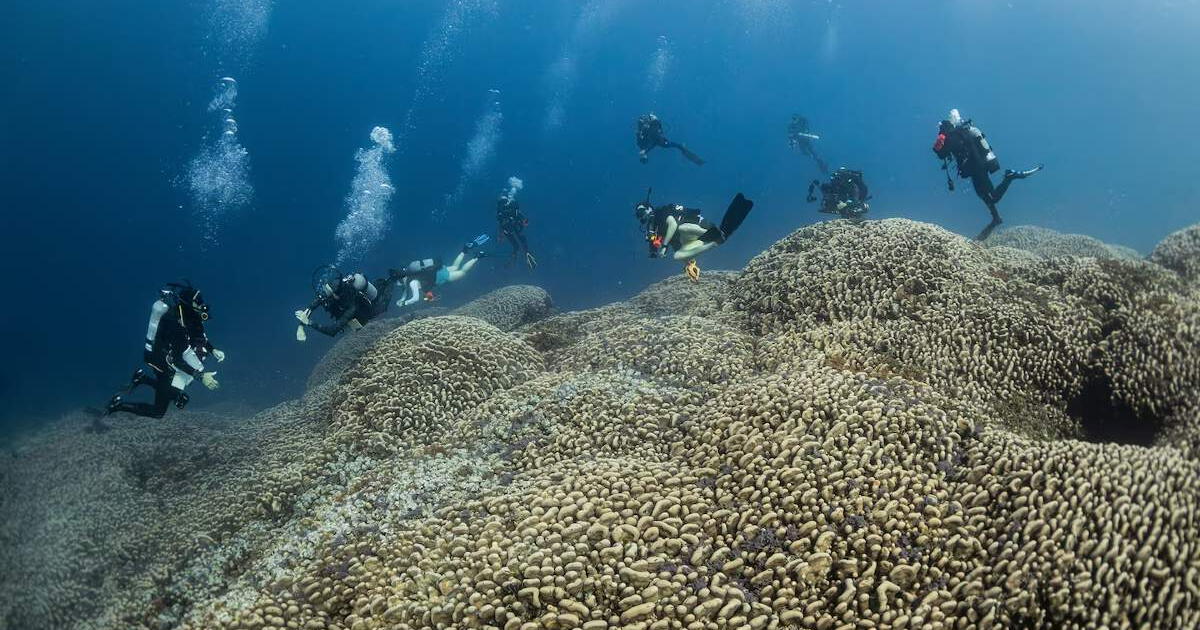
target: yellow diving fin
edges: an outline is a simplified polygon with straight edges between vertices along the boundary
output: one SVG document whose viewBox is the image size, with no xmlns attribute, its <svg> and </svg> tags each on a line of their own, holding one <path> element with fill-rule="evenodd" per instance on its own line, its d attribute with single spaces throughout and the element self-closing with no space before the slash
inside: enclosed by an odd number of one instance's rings
<svg viewBox="0 0 1200 630">
<path fill-rule="evenodd" d="M 700 276 L 700 269 L 694 259 L 688 261 L 685 267 L 685 273 L 690 280 L 697 282 Z"/>
</svg>

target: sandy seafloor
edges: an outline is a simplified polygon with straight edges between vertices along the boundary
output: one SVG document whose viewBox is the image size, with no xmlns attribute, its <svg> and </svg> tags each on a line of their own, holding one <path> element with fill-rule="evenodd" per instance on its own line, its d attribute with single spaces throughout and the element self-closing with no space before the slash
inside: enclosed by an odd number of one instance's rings
<svg viewBox="0 0 1200 630">
<path fill-rule="evenodd" d="M 547 292 L 529 285 L 504 288 L 454 311 L 431 310 L 415 321 L 381 320 L 340 341 L 315 368 L 304 396 L 250 416 L 182 411 L 160 421 L 113 416 L 101 427 L 81 411 L 19 439 L 0 462 L 0 628 L 309 628 L 698 629 L 751 628 L 1194 628 L 1200 626 L 1200 225 L 1170 235 L 1147 257 L 1085 237 L 1029 227 L 1001 232 L 984 247 L 929 224 L 891 218 L 857 225 L 838 221 L 802 228 L 733 272 L 705 271 L 697 284 L 678 274 L 625 301 L 589 311 L 557 313 Z"/>
</svg>

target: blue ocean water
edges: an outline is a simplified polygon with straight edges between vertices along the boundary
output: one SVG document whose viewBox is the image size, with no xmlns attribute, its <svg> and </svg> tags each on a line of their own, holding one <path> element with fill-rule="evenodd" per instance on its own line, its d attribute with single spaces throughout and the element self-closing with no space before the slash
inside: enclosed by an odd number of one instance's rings
<svg viewBox="0 0 1200 630">
<path fill-rule="evenodd" d="M 339 255 L 337 227 L 346 217 L 358 150 L 372 147 L 371 130 L 380 125 L 393 132 L 395 149 L 379 162 L 395 193 L 376 209 L 389 224 L 373 247 L 343 263 L 374 276 L 414 258 L 453 255 L 465 239 L 494 229 L 494 199 L 514 174 L 526 182 L 519 200 L 532 221 L 526 234 L 542 265 L 534 272 L 491 258 L 444 293 L 451 305 L 513 282 L 547 287 L 562 308 L 583 308 L 625 297 L 680 269 L 678 263 L 648 260 L 630 208 L 653 185 L 655 202 L 676 201 L 718 213 L 738 190 L 756 201 L 756 209 L 733 240 L 701 259 L 705 269 L 734 268 L 795 228 L 822 218 L 803 197 L 816 168 L 785 143 L 791 114 L 807 115 L 831 164 L 864 169 L 873 194 L 872 217 L 904 216 L 972 235 L 987 222 L 986 211 L 966 185 L 951 195 L 929 149 L 939 120 L 954 106 L 983 126 L 1005 167 L 1046 163 L 1046 172 L 1015 186 L 1000 208 L 1008 224 L 1033 224 L 1090 235 L 1148 252 L 1167 233 L 1200 220 L 1196 113 L 1200 110 L 1200 5 L 1196 2 L 886 2 L 544 0 L 285 2 L 238 0 L 174 3 L 56 1 L 0 6 L 0 240 L 6 279 L 0 302 L 0 420 L 6 428 L 37 423 L 73 407 L 101 405 L 137 364 L 149 306 L 163 282 L 188 277 L 205 292 L 214 312 L 209 334 L 231 359 L 220 367 L 223 390 L 193 395 L 193 405 L 268 404 L 297 395 L 329 340 L 295 343 L 292 312 L 310 300 L 310 273 Z M 634 118 L 652 109 L 664 118 L 669 133 L 709 161 L 700 169 L 661 149 L 639 165 L 632 140 Z M 234 141 L 223 145 L 226 115 L 208 107 L 226 75 L 237 80 Z M 189 164 L 207 154 L 204 173 L 198 194 Z"/>
</svg>

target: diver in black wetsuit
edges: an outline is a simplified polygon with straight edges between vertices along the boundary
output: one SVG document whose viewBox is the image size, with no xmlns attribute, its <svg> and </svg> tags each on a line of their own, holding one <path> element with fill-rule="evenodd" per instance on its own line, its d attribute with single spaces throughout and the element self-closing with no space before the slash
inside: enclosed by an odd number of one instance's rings
<svg viewBox="0 0 1200 630">
<path fill-rule="evenodd" d="M 654 207 L 646 200 L 635 205 L 635 214 L 646 233 L 650 257 L 655 258 L 665 257 L 669 250 L 674 250 L 672 257 L 677 260 L 690 259 L 725 242 L 741 224 L 754 205 L 739 192 L 731 202 L 720 224 L 716 225 L 704 218 L 698 209 L 688 208 L 678 204 L 670 204 Z"/>
<path fill-rule="evenodd" d="M 1006 170 L 1002 182 L 997 186 L 992 183 L 989 175 L 999 170 L 999 161 L 982 132 L 968 120 L 963 120 L 957 109 L 952 109 L 949 118 L 940 122 L 938 135 L 933 147 L 934 153 L 943 160 L 942 169 L 947 170 L 950 158 L 956 162 L 959 178 L 971 178 L 977 196 L 985 203 L 991 215 L 991 221 L 975 239 L 979 241 L 985 240 L 1002 221 L 996 206 L 1005 195 L 1012 181 L 1025 178 L 1041 170 L 1042 165 L 1023 171 Z M 947 183 L 950 190 L 954 190 L 953 181 L 947 171 Z"/>
<path fill-rule="evenodd" d="M 512 258 L 516 259 L 519 253 L 523 251 L 526 263 L 531 270 L 537 266 L 537 260 L 530 251 L 523 230 L 528 224 L 528 220 L 521 211 L 519 204 L 514 196 L 506 195 L 501 195 L 497 201 L 496 215 L 499 235 L 509 241 L 512 247 Z"/>
<path fill-rule="evenodd" d="M 152 306 L 144 349 L 144 360 L 150 370 L 139 369 L 134 372 L 131 381 L 123 393 L 112 396 L 105 413 L 126 412 L 145 417 L 162 418 L 171 404 L 182 410 L 189 399 L 183 389 L 198 377 L 209 390 L 216 390 L 219 386 L 214 372 L 205 372 L 203 362 L 210 354 L 219 362 L 225 360 L 225 353 L 213 347 L 207 337 L 204 325 L 209 316 L 209 309 L 198 291 L 189 284 L 170 283 L 161 290 L 159 298 Z M 127 403 L 124 398 L 140 385 L 148 385 L 155 390 L 154 403 Z"/>
<path fill-rule="evenodd" d="M 832 174 L 827 183 L 820 183 L 817 179 L 811 182 L 808 191 L 807 202 L 817 201 L 815 191 L 819 188 L 822 194 L 820 212 L 839 215 L 849 220 L 859 220 L 869 211 L 870 206 L 866 203 L 870 196 L 861 171 L 857 171 L 842 167 Z"/>
<path fill-rule="evenodd" d="M 307 338 L 303 331 L 306 327 L 331 337 L 335 336 L 346 329 L 355 330 L 387 311 L 394 283 L 399 278 L 395 274 L 389 279 L 378 279 L 373 283 L 368 281 L 362 273 L 356 273 L 340 277 L 336 270 L 329 267 L 318 270 L 317 275 L 324 277 L 315 280 L 317 297 L 308 307 L 295 313 L 300 326 L 297 330 L 297 339 L 302 342 Z M 322 307 L 334 321 L 324 325 L 311 322 L 311 312 Z"/>
<path fill-rule="evenodd" d="M 665 137 L 661 120 L 654 113 L 642 115 L 638 118 L 635 138 L 639 153 L 639 160 L 643 163 L 648 162 L 648 152 L 655 147 L 677 148 L 685 158 L 697 165 L 702 165 L 706 162 L 681 144 L 669 140 Z"/>
<path fill-rule="evenodd" d="M 830 175 L 828 165 L 818 154 L 812 142 L 821 138 L 810 132 L 809 124 L 806 117 L 794 114 L 788 128 L 788 141 L 790 146 L 803 152 L 814 160 L 820 172 L 824 175 Z"/>
</svg>

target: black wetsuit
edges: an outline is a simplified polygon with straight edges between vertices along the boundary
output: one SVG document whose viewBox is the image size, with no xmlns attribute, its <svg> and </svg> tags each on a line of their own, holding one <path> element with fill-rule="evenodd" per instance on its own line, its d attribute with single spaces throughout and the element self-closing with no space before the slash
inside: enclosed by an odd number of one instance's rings
<svg viewBox="0 0 1200 630">
<path fill-rule="evenodd" d="M 846 218 L 858 218 L 867 211 L 865 203 L 869 198 L 869 193 L 861 172 L 847 169 L 840 169 L 833 174 L 828 182 L 820 183 L 814 180 L 809 189 L 809 201 L 815 201 L 814 188 L 819 185 L 822 195 L 820 212 L 840 215 Z M 841 209 L 837 206 L 844 203 Z"/>
<path fill-rule="evenodd" d="M 154 389 L 154 403 L 142 403 L 121 401 L 110 407 L 110 412 L 122 411 L 145 417 L 162 418 L 172 403 L 182 408 L 187 401 L 187 396 L 175 382 L 176 372 L 180 371 L 192 378 L 202 374 L 202 361 L 213 349 L 199 316 L 187 307 L 169 306 L 158 321 L 157 331 L 153 340 L 148 340 L 148 347 L 144 352 L 144 360 L 151 370 L 141 371 L 129 388 L 130 393 L 139 385 L 148 385 Z"/>
<path fill-rule="evenodd" d="M 997 209 L 997 205 L 1005 195 L 1012 181 L 1018 178 L 1007 172 L 1000 185 L 994 185 L 990 177 L 991 173 L 999 170 L 999 162 L 994 159 L 989 163 L 987 153 L 977 140 L 972 137 L 969 121 L 955 126 L 944 120 L 939 130 L 939 136 L 933 148 L 937 156 L 944 160 L 953 157 L 960 178 L 970 178 L 977 196 L 985 203 L 991 215 L 991 221 L 975 239 L 984 241 L 1002 221 Z"/>
<path fill-rule="evenodd" d="M 829 171 L 827 163 L 820 157 L 812 143 L 812 139 L 800 134 L 805 134 L 809 133 L 809 128 L 807 119 L 798 115 L 793 117 L 792 122 L 789 127 L 789 144 L 798 149 L 813 159 L 822 175 L 829 175 Z"/>
<path fill-rule="evenodd" d="M 514 199 L 506 202 L 502 200 L 497 203 L 497 219 L 500 235 L 508 240 L 512 247 L 512 254 L 514 258 L 521 252 L 529 253 L 529 248 L 523 231 L 528 222 L 527 218 L 521 213 L 518 202 Z"/>
<path fill-rule="evenodd" d="M 705 161 L 681 144 L 669 140 L 665 137 L 661 120 L 647 115 L 639 118 L 637 128 L 635 140 L 641 154 L 640 159 L 645 162 L 649 151 L 656 147 L 674 148 L 679 150 L 685 158 L 698 165 L 703 165 Z"/>
<path fill-rule="evenodd" d="M 359 325 L 364 325 L 387 310 L 392 292 L 393 281 L 378 279 L 372 284 L 377 290 L 376 298 L 372 301 L 365 292 L 356 290 L 351 282 L 341 281 L 332 298 L 318 297 L 309 307 L 310 311 L 322 306 L 334 321 L 325 325 L 313 323 L 310 327 L 323 334 L 332 337 L 340 333 L 353 321 L 357 321 Z"/>
</svg>

